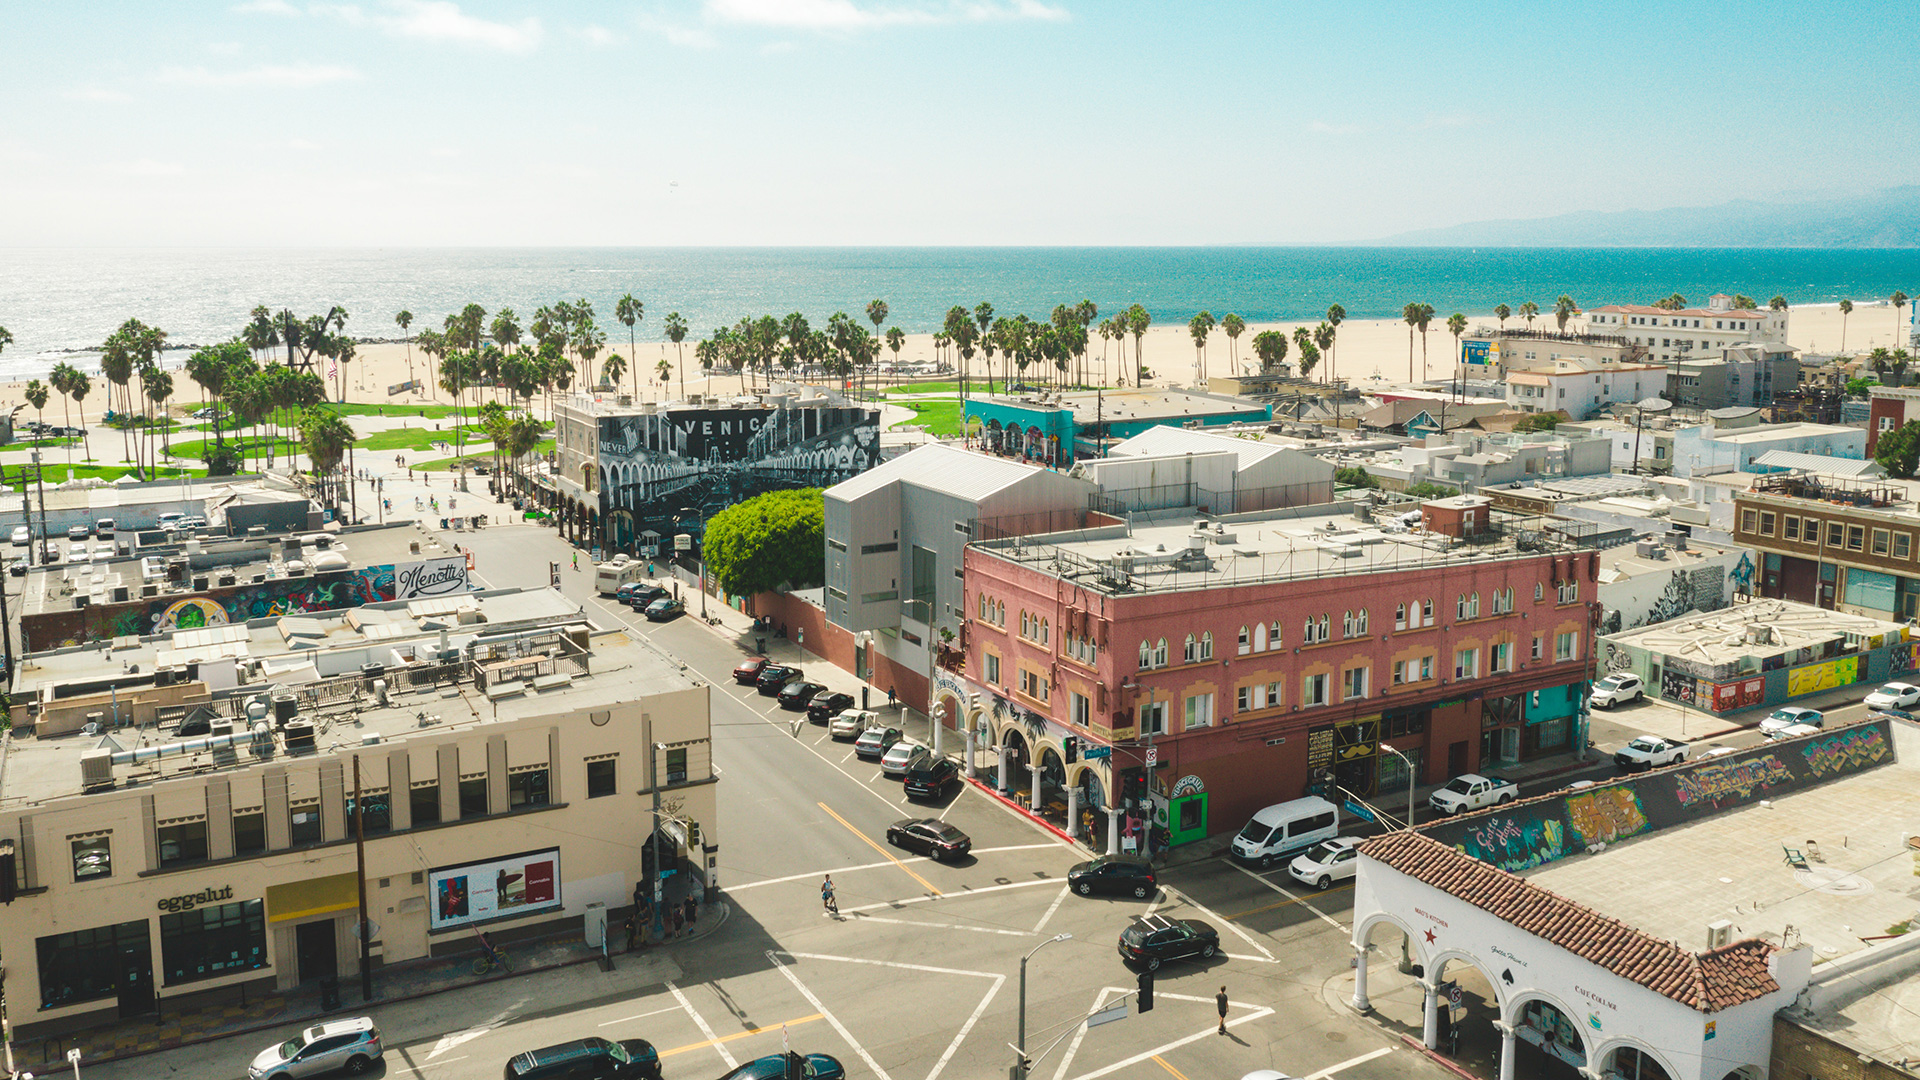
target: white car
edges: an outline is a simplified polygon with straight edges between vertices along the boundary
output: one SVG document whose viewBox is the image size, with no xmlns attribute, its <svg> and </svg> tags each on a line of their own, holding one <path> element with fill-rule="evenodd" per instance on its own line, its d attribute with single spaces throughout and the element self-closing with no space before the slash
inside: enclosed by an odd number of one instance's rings
<svg viewBox="0 0 1920 1080">
<path fill-rule="evenodd" d="M 88 561 L 89 552 L 87 543 L 83 541 L 70 542 L 66 557 L 66 563 L 82 563 Z"/>
<path fill-rule="evenodd" d="M 881 760 L 882 774 L 892 777 L 903 777 L 924 758 L 927 764 L 931 764 L 931 751 L 925 747 L 903 740 L 888 747 Z"/>
<path fill-rule="evenodd" d="M 878 716 L 870 711 L 847 708 L 830 720 L 829 731 L 831 738 L 838 740 L 856 739 Z"/>
<path fill-rule="evenodd" d="M 1920 686 L 1906 683 L 1895 682 L 1889 683 L 1866 696 L 1865 703 L 1869 709 L 1910 709 L 1920 705 Z"/>
<path fill-rule="evenodd" d="M 1812 725 L 1804 724 L 1796 724 L 1766 733 L 1769 739 L 1776 740 L 1795 738 L 1808 735 L 1818 734 L 1824 729 Z"/>
<path fill-rule="evenodd" d="M 14 527 L 11 533 L 11 542 L 13 546 L 20 547 L 28 546 L 30 542 L 30 534 L 26 526 L 22 525 Z"/>
<path fill-rule="evenodd" d="M 1514 801 L 1519 796 L 1519 789 L 1511 782 L 1498 777 L 1475 774 L 1463 774 L 1429 796 L 1429 806 L 1444 816 Z"/>
<path fill-rule="evenodd" d="M 308 1027 L 293 1038 L 263 1051 L 254 1058 L 246 1072 L 250 1080 L 292 1080 L 339 1071 L 359 1076 L 384 1060 L 380 1031 L 369 1017 L 326 1022 Z"/>
<path fill-rule="evenodd" d="M 1606 708 L 1644 698 L 1645 684 L 1640 677 L 1628 674 L 1612 674 L 1596 682 L 1590 694 L 1590 704 L 1597 708 Z"/>
<path fill-rule="evenodd" d="M 1698 760 L 1706 760 L 1734 754 L 1739 752 L 1739 747 L 1717 746 L 1703 752 Z"/>
<path fill-rule="evenodd" d="M 1763 734 L 1772 734 L 1796 726 L 1805 725 L 1817 728 L 1823 727 L 1824 718 L 1822 713 L 1813 709 L 1802 707 L 1789 706 L 1777 709 L 1760 722 L 1759 729 Z"/>
<path fill-rule="evenodd" d="M 1288 872 L 1295 879 L 1323 891 L 1330 887 L 1334 881 L 1353 877 L 1357 870 L 1357 847 L 1361 840 L 1356 837 L 1342 837 L 1318 842 L 1288 864 Z"/>
</svg>

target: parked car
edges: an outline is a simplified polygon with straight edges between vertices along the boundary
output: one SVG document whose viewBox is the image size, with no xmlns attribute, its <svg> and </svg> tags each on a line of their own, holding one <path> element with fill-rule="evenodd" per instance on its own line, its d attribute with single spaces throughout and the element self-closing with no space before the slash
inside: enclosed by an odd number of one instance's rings
<svg viewBox="0 0 1920 1080">
<path fill-rule="evenodd" d="M 256 1055 L 247 1069 L 249 1080 L 288 1080 L 338 1071 L 361 1075 L 384 1058 L 380 1034 L 371 1017 L 361 1017 L 312 1025 L 293 1038 L 269 1048 Z"/>
<path fill-rule="evenodd" d="M 807 707 L 807 715 L 810 722 L 824 724 L 844 710 L 853 707 L 855 699 L 851 694 L 840 692 L 823 692 L 813 697 Z"/>
<path fill-rule="evenodd" d="M 179 523 L 186 517 L 185 512 L 173 511 L 166 511 L 158 514 L 156 518 L 156 526 L 163 531 L 173 531 L 179 528 Z"/>
<path fill-rule="evenodd" d="M 74 541 L 69 544 L 65 559 L 69 563 L 79 563 L 88 561 L 89 552 L 88 544 L 84 541 Z"/>
<path fill-rule="evenodd" d="M 1823 713 L 1810 708 L 1794 706 L 1787 706 L 1777 709 L 1761 721 L 1759 729 L 1764 735 L 1798 725 L 1806 725 L 1819 728 L 1824 724 Z"/>
<path fill-rule="evenodd" d="M 28 546 L 30 542 L 30 533 L 25 525 L 13 527 L 11 534 L 11 542 L 13 546 L 20 547 Z"/>
<path fill-rule="evenodd" d="M 1644 698 L 1645 684 L 1640 677 L 1628 674 L 1612 674 L 1596 682 L 1590 694 L 1590 704 L 1597 708 L 1608 708 Z"/>
<path fill-rule="evenodd" d="M 784 709 L 797 711 L 806 709 L 814 697 L 825 689 L 821 684 L 804 681 L 788 682 L 781 690 L 777 696 L 778 705 Z"/>
<path fill-rule="evenodd" d="M 1073 891 L 1083 896 L 1098 892 L 1124 894 L 1143 899 L 1157 892 L 1157 879 L 1148 859 L 1140 855 L 1118 854 L 1104 856 L 1074 865 L 1068 871 L 1068 882 Z"/>
<path fill-rule="evenodd" d="M 644 612 L 653 603 L 671 595 L 668 590 L 656 585 L 641 583 L 631 583 L 632 591 L 628 593 L 626 602 L 634 610 Z"/>
<path fill-rule="evenodd" d="M 659 1080 L 661 1073 L 658 1052 L 648 1041 L 639 1039 L 612 1041 L 597 1036 L 519 1053 L 509 1059 L 504 1070 L 505 1080 L 621 1080 L 631 1077 L 640 1080 Z"/>
<path fill-rule="evenodd" d="M 673 620 L 683 614 L 685 609 L 683 601 L 671 597 L 655 599 L 644 608 L 645 618 L 651 622 L 665 622 Z"/>
<path fill-rule="evenodd" d="M 1361 840 L 1356 837 L 1342 837 L 1318 843 L 1293 860 L 1288 867 L 1289 874 L 1296 880 L 1324 891 L 1335 881 L 1353 877 L 1358 869 L 1357 848 Z"/>
<path fill-rule="evenodd" d="M 95 524 L 95 533 L 104 539 L 110 539 L 117 530 L 116 520 L 107 516 L 97 520 Z"/>
<path fill-rule="evenodd" d="M 17 577 L 23 577 L 27 574 L 29 567 L 29 561 L 24 555 L 12 560 L 9 564 L 9 575 Z"/>
<path fill-rule="evenodd" d="M 930 763 L 932 759 L 931 751 L 925 747 L 902 740 L 895 743 L 887 749 L 881 760 L 882 773 L 889 777 L 902 777 L 912 769 L 924 763 Z"/>
<path fill-rule="evenodd" d="M 775 664 L 766 664 L 756 678 L 755 683 L 759 695 L 774 697 L 788 682 L 801 678 L 803 673 L 798 668 Z"/>
<path fill-rule="evenodd" d="M 1517 786 L 1499 777 L 1476 774 L 1463 774 L 1429 796 L 1429 805 L 1444 816 L 1511 802 L 1519 795 Z"/>
<path fill-rule="evenodd" d="M 1158 969 L 1164 961 L 1194 956 L 1204 959 L 1213 957 L 1219 950 L 1219 932 L 1206 923 L 1196 920 L 1170 918 L 1157 914 L 1134 918 L 1120 934 L 1118 948 L 1123 960 L 1139 965 L 1150 971 Z"/>
<path fill-rule="evenodd" d="M 630 603 L 634 590 L 641 586 L 639 582 L 628 582 L 618 586 L 615 593 L 616 601 L 622 603 Z"/>
<path fill-rule="evenodd" d="M 1686 742 L 1653 735 L 1641 735 L 1632 740 L 1614 754 L 1615 765 L 1622 769 L 1650 768 L 1668 765 L 1686 760 L 1690 750 Z"/>
<path fill-rule="evenodd" d="M 957 827 L 937 819 L 904 819 L 888 827 L 886 838 L 894 846 L 926 855 L 938 861 L 956 861 L 965 857 L 971 849 L 971 839 Z"/>
<path fill-rule="evenodd" d="M 1726 746 L 1717 746 L 1707 750 L 1700 755 L 1699 760 L 1708 760 L 1719 757 L 1731 755 L 1739 752 L 1739 748 Z"/>
<path fill-rule="evenodd" d="M 943 795 L 948 786 L 958 780 L 960 765 L 951 758 L 942 757 L 932 757 L 909 768 L 903 780 L 903 791 L 909 798 L 937 798 Z"/>
<path fill-rule="evenodd" d="M 84 524 L 76 524 L 68 527 L 66 535 L 70 541 L 77 541 L 86 540 L 92 536 L 92 528 Z"/>
<path fill-rule="evenodd" d="M 754 684 L 760 674 L 770 662 L 765 656 L 755 656 L 744 660 L 733 669 L 733 677 L 736 684 L 750 685 Z"/>
<path fill-rule="evenodd" d="M 1794 738 L 1809 735 L 1819 734 L 1823 729 L 1817 726 L 1806 724 L 1796 724 L 1768 733 L 1767 737 L 1771 740 Z"/>
<path fill-rule="evenodd" d="M 845 1073 L 844 1067 L 837 1059 L 825 1054 L 802 1054 L 790 1051 L 784 1054 L 771 1055 L 741 1064 L 722 1076 L 719 1080 L 833 1080 L 843 1080 Z"/>
<path fill-rule="evenodd" d="M 836 740 L 856 739 L 877 721 L 877 714 L 867 710 L 847 708 L 833 718 L 829 724 L 829 736 Z"/>
<path fill-rule="evenodd" d="M 902 730 L 896 727 L 870 727 L 861 733 L 855 741 L 855 752 L 857 757 L 868 760 L 880 760 L 892 746 L 904 737 Z"/>
<path fill-rule="evenodd" d="M 1920 687 L 1907 683 L 1894 682 L 1886 685 L 1866 696 L 1865 703 L 1868 708 L 1877 709 L 1896 709 L 1905 710 L 1920 706 Z"/>
<path fill-rule="evenodd" d="M 196 515 L 189 515 L 179 520 L 179 529 L 184 530 L 202 529 L 208 527 L 208 521 L 204 516 Z"/>
</svg>

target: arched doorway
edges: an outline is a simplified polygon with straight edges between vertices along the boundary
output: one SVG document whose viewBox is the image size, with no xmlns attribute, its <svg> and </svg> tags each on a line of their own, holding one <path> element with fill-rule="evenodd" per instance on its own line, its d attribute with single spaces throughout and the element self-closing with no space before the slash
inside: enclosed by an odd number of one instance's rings
<svg viewBox="0 0 1920 1080">
<path fill-rule="evenodd" d="M 1030 747 L 1024 734 L 1017 726 L 1009 725 L 1001 734 L 996 776 L 1000 791 L 1010 795 L 1017 793 L 1030 793 L 1031 784 L 1029 772 L 1026 767 L 1030 757 Z"/>
<path fill-rule="evenodd" d="M 1079 811 L 1079 820 L 1070 823 L 1073 833 L 1096 852 L 1106 850 L 1110 822 L 1106 810 L 1108 806 L 1104 785 L 1098 768 L 1081 762 L 1074 767 L 1072 786 Z"/>
<path fill-rule="evenodd" d="M 1602 1057 L 1606 1064 L 1600 1071 L 1603 1076 L 1624 1078 L 1622 1080 L 1672 1080 L 1672 1075 L 1652 1051 L 1636 1045 L 1615 1046 Z M 1727 1074 L 1723 1080 L 1753 1080 L 1752 1071 L 1744 1067 Z"/>
<path fill-rule="evenodd" d="M 1518 1075 L 1536 1076 L 1551 1080 L 1583 1080 L 1590 1055 L 1580 1023 L 1557 1003 L 1538 996 L 1525 998 L 1519 1002 L 1515 1024 L 1515 1057 L 1513 1068 Z"/>
<path fill-rule="evenodd" d="M 1039 751 L 1040 817 L 1064 830 L 1070 828 L 1067 818 L 1065 765 L 1060 753 L 1051 747 L 1043 746 Z"/>
<path fill-rule="evenodd" d="M 619 509 L 610 513 L 607 518 L 609 531 L 608 543 L 614 550 L 633 553 L 635 537 L 633 515 L 629 510 Z"/>
</svg>

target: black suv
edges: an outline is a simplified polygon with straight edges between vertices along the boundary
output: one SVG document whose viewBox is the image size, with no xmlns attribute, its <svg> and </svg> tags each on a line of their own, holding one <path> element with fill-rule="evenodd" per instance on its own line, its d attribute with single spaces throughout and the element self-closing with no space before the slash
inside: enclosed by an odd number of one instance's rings
<svg viewBox="0 0 1920 1080">
<path fill-rule="evenodd" d="M 1149 971 L 1158 969 L 1163 961 L 1191 956 L 1211 958 L 1219 951 L 1219 933 L 1208 924 L 1196 920 L 1172 919 L 1157 914 L 1134 919 L 1119 937 L 1118 948 L 1123 960 L 1141 965 Z"/>
<path fill-rule="evenodd" d="M 777 704 L 785 710 L 800 711 L 808 708 L 811 700 L 825 689 L 821 684 L 804 681 L 792 681 L 784 685 L 777 697 Z"/>
<path fill-rule="evenodd" d="M 1143 899 L 1157 892 L 1157 881 L 1148 859 L 1138 855 L 1119 854 L 1103 856 L 1094 860 L 1077 864 L 1068 871 L 1068 884 L 1077 893 L 1085 897 L 1096 891 L 1130 895 Z"/>
<path fill-rule="evenodd" d="M 655 600 L 671 597 L 669 590 L 656 585 L 647 585 L 643 584 L 635 587 L 628 595 L 627 600 L 632 610 L 642 612 Z"/>
<path fill-rule="evenodd" d="M 937 798 L 943 795 L 949 784 L 957 780 L 959 773 L 959 764 L 954 760 L 939 756 L 919 767 L 912 768 L 905 774 L 903 786 L 905 795 L 912 798 Z"/>
<path fill-rule="evenodd" d="M 807 717 L 810 722 L 824 724 L 844 710 L 853 707 L 855 699 L 851 694 L 839 692 L 817 694 L 807 706 Z"/>
<path fill-rule="evenodd" d="M 802 678 L 802 671 L 798 668 L 781 665 L 769 664 L 762 667 L 755 681 L 758 693 L 763 696 L 775 697 L 787 683 Z"/>
</svg>

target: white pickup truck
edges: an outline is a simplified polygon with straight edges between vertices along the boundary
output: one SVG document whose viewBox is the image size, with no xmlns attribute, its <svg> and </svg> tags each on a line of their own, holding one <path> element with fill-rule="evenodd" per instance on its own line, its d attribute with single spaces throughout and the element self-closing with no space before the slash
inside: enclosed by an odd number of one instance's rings
<svg viewBox="0 0 1920 1080">
<path fill-rule="evenodd" d="M 1463 774 L 1429 796 L 1429 805 L 1438 812 L 1448 816 L 1489 806 L 1511 802 L 1519 797 L 1519 789 L 1511 782 L 1497 777 L 1474 774 Z"/>
<path fill-rule="evenodd" d="M 1614 754 L 1615 765 L 1623 769 L 1652 768 L 1686 761 L 1689 751 L 1688 743 L 1652 735 L 1642 735 L 1632 740 Z"/>
</svg>

